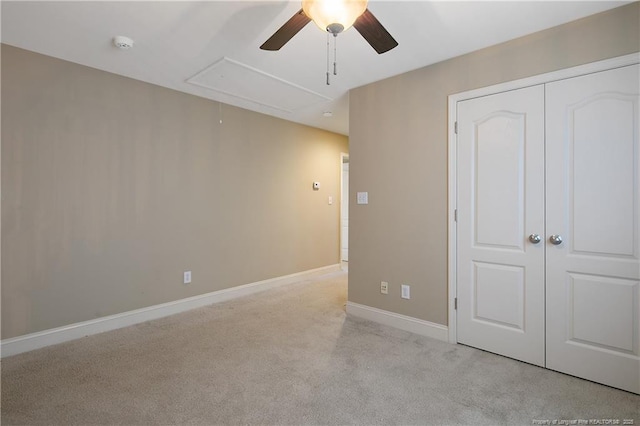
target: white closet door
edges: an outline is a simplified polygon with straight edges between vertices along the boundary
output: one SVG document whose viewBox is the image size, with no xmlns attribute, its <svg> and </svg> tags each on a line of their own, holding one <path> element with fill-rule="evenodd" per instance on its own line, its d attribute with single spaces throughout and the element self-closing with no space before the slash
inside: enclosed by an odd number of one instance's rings
<svg viewBox="0 0 640 426">
<path fill-rule="evenodd" d="M 640 163 L 638 94 L 640 73 L 636 65 L 546 84 L 546 186 L 547 190 L 546 333 L 547 367 L 556 370 L 634 392 L 640 392 L 640 302 L 639 221 Z M 562 236 L 562 242 L 555 246 L 548 240 L 552 234 Z"/>
<path fill-rule="evenodd" d="M 459 342 L 538 365 L 544 366 L 544 97 L 544 86 L 536 86 L 460 102 L 457 107 L 458 133 L 458 157 L 457 294 L 458 300 L 457 323 L 457 338 Z M 539 234 L 542 241 L 535 244 L 528 239 L 531 234 Z"/>
</svg>

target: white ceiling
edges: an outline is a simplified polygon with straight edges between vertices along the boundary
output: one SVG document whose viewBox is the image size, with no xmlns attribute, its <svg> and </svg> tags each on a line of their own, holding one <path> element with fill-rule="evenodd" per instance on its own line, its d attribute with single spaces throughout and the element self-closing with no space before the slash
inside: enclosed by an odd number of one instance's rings
<svg viewBox="0 0 640 426">
<path fill-rule="evenodd" d="M 1 1 L 1 37 L 3 43 L 240 107 L 343 134 L 348 134 L 348 90 L 511 39 L 629 3 L 606 1 L 514 1 L 369 1 L 369 9 L 400 44 L 386 54 L 378 55 L 353 28 L 338 36 L 338 76 L 332 76 L 331 85 L 326 85 L 326 35 L 311 22 L 278 52 L 262 51 L 258 47 L 300 8 L 300 1 L 178 1 L 108 2 L 86 1 L 59 2 Z M 135 46 L 126 52 L 115 48 L 110 41 L 117 35 L 132 37 Z M 333 111 L 333 117 L 323 117 L 324 111 Z"/>
</svg>

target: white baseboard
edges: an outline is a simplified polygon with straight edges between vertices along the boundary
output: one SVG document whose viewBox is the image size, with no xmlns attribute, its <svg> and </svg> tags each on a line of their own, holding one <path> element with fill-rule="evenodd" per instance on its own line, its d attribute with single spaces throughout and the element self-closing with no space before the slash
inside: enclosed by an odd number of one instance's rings
<svg viewBox="0 0 640 426">
<path fill-rule="evenodd" d="M 443 341 L 448 342 L 448 327 L 443 325 L 379 309 L 351 302 L 347 302 L 347 314 L 351 315 L 413 333 Z"/>
<path fill-rule="evenodd" d="M 319 268 L 230 288 L 135 310 L 29 334 L 2 340 L 0 344 L 0 357 L 6 357 L 100 333 L 172 315 L 193 309 L 249 295 L 270 289 L 294 283 L 302 280 L 320 276 L 328 273 L 340 271 L 340 263 Z"/>
</svg>

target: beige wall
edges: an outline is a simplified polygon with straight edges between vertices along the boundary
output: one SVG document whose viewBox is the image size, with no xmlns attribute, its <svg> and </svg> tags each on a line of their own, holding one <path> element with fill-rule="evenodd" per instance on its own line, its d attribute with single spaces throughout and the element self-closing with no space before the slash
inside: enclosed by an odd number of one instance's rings
<svg viewBox="0 0 640 426">
<path fill-rule="evenodd" d="M 640 9 L 636 3 L 459 57 L 353 90 L 350 94 L 350 174 L 351 192 L 369 191 L 369 205 L 355 205 L 353 196 L 350 207 L 349 301 L 441 324 L 447 323 L 447 97 L 451 94 L 640 51 Z M 411 300 L 400 299 L 400 286 L 403 282 L 411 285 Z M 380 295 L 380 280 L 390 282 L 389 296 Z"/>
<path fill-rule="evenodd" d="M 348 150 L 346 137 L 223 105 L 223 124 L 219 123 L 219 103 L 3 45 L 2 56 L 2 339 L 337 263 L 339 262 L 339 238 L 340 153 Z M 183 270 L 193 270 L 193 283 L 186 286 L 181 283 Z M 320 191 L 311 190 L 315 179 L 323 184 Z M 326 199 L 331 194 L 336 202 L 330 206 Z"/>
</svg>

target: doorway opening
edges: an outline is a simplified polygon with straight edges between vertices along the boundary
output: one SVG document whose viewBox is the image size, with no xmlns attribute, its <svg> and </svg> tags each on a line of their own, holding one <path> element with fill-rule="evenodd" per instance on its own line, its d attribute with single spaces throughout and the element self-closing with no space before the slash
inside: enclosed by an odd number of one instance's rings
<svg viewBox="0 0 640 426">
<path fill-rule="evenodd" d="M 345 153 L 341 153 L 340 165 L 341 169 L 341 199 L 340 206 L 340 259 L 343 269 L 346 269 L 349 257 L 348 252 L 349 203 L 349 154 Z"/>
</svg>

